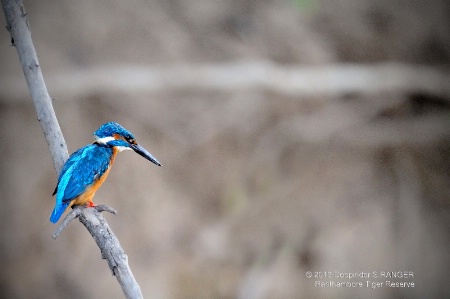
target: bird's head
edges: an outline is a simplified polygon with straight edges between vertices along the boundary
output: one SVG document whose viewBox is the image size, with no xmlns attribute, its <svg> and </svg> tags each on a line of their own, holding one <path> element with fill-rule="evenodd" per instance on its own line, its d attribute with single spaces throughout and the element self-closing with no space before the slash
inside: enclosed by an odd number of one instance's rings
<svg viewBox="0 0 450 299">
<path fill-rule="evenodd" d="M 119 151 L 128 150 L 132 150 L 143 157 L 157 165 L 161 166 L 157 159 L 150 154 L 150 153 L 137 143 L 134 136 L 127 130 L 119 124 L 114 122 L 109 122 L 102 125 L 94 134 L 96 138 L 96 143 L 101 145 L 118 149 Z"/>
</svg>

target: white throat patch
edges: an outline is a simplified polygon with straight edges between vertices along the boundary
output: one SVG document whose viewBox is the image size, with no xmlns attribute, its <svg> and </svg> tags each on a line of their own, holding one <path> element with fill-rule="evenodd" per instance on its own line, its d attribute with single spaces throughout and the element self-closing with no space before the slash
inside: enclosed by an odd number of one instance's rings
<svg viewBox="0 0 450 299">
<path fill-rule="evenodd" d="M 99 138 L 97 136 L 96 141 L 97 142 L 102 144 L 106 144 L 110 141 L 115 140 L 115 138 L 110 136 L 107 137 Z"/>
<path fill-rule="evenodd" d="M 133 150 L 131 148 L 123 146 L 115 146 L 114 148 L 118 149 L 119 151 L 120 152 L 126 150 Z"/>
</svg>

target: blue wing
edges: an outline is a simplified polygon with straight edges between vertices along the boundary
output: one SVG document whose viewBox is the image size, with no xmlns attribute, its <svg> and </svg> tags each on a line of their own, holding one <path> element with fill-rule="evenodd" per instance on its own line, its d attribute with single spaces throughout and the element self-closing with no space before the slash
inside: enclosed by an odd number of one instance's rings
<svg viewBox="0 0 450 299">
<path fill-rule="evenodd" d="M 78 149 L 77 151 L 73 153 L 65 163 L 62 168 L 59 175 L 58 182 L 54 191 L 52 195 L 54 195 L 57 193 L 59 184 L 62 178 L 67 172 L 67 171 L 72 165 L 78 161 L 82 155 L 82 152 L 87 149 L 86 148 L 90 146 L 89 144 L 88 146 Z"/>
<path fill-rule="evenodd" d="M 56 195 L 56 200 L 55 207 L 50 220 L 54 223 L 58 221 L 58 220 L 72 200 L 81 194 L 90 186 L 108 169 L 113 149 L 91 144 L 80 149 L 73 153 L 62 168 L 58 181 L 57 188 L 55 189 Z"/>
</svg>

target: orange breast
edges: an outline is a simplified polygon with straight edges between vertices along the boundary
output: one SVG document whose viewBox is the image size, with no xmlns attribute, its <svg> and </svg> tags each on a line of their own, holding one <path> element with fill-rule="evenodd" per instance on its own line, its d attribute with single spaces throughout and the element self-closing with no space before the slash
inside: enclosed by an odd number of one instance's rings
<svg viewBox="0 0 450 299">
<path fill-rule="evenodd" d="M 106 179 L 109 174 L 109 172 L 113 163 L 118 152 L 119 151 L 114 148 L 113 149 L 113 153 L 111 157 L 110 163 L 108 168 L 103 175 L 99 178 L 81 194 L 73 200 L 71 202 L 69 206 L 69 207 L 73 205 L 84 205 L 88 203 L 88 202 L 92 202 L 92 200 L 96 192 L 100 187 Z"/>
</svg>

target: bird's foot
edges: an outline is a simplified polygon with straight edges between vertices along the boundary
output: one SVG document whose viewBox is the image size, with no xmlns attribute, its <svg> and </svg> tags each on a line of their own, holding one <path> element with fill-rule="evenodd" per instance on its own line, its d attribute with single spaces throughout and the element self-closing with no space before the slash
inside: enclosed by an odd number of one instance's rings
<svg viewBox="0 0 450 299">
<path fill-rule="evenodd" d="M 96 207 L 97 205 L 91 201 L 87 203 L 86 206 L 87 207 Z"/>
</svg>

